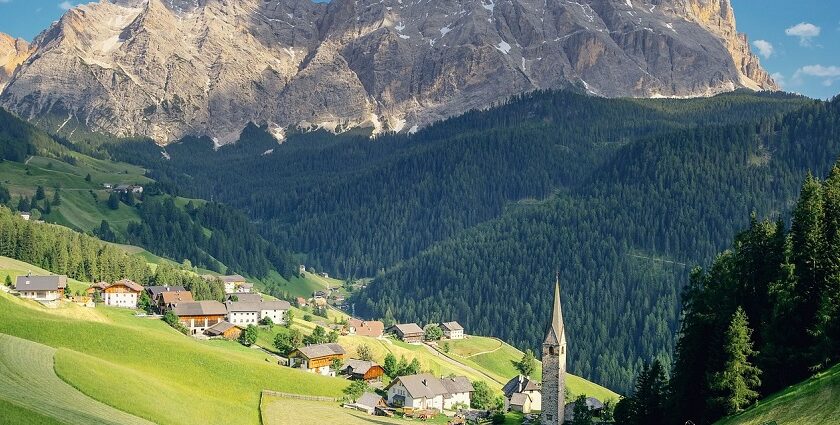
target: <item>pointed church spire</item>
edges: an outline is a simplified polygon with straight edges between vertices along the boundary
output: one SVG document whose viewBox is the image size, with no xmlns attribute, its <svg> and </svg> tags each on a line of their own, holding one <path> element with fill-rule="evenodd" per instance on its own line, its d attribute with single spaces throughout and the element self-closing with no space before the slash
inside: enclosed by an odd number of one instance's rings
<svg viewBox="0 0 840 425">
<path fill-rule="evenodd" d="M 551 345 L 560 345 L 565 340 L 564 329 L 560 297 L 560 290 L 559 273 L 557 273 L 555 287 L 551 323 L 545 339 L 544 344 Z"/>
</svg>

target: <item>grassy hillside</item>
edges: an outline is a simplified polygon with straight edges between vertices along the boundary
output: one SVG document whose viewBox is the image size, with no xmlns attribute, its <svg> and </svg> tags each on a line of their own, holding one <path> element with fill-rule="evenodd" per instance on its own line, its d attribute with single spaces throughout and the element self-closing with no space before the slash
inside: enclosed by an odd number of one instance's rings
<svg viewBox="0 0 840 425">
<path fill-rule="evenodd" d="M 32 417 L 33 412 L 38 414 L 34 417 L 45 416 L 59 420 L 63 423 L 85 425 L 89 424 L 114 425 L 120 424 L 133 425 L 152 425 L 148 421 L 129 415 L 88 397 L 66 383 L 57 376 L 53 368 L 53 360 L 56 349 L 22 339 L 0 334 L 0 399 L 23 410 L 10 412 L 16 416 L 14 423 L 19 423 L 16 419 Z M 4 414 L 4 420 L 10 419 Z"/>
<path fill-rule="evenodd" d="M 774 422 L 779 425 L 833 424 L 840 423 L 840 364 L 800 384 L 790 387 L 758 403 L 753 407 L 738 415 L 719 421 L 716 425 L 763 425 Z"/>
<path fill-rule="evenodd" d="M 48 310 L 34 303 L 0 293 L 0 333 L 12 335 L 58 349 L 55 355 L 55 372 L 69 384 L 97 400 L 131 414 L 162 424 L 192 424 L 198 418 L 212 418 L 220 423 L 246 424 L 259 422 L 258 412 L 260 393 L 263 389 L 326 396 L 339 396 L 346 382 L 338 379 L 320 377 L 276 365 L 272 359 L 257 350 L 245 348 L 235 342 L 197 341 L 179 334 L 160 321 L 134 317 L 132 312 L 99 307 L 95 311 L 71 305 L 59 310 Z"/>
</svg>

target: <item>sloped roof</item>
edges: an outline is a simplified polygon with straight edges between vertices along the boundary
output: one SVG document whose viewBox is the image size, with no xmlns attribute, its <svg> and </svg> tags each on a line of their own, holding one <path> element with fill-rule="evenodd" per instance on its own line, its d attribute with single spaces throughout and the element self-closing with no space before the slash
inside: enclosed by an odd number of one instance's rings
<svg viewBox="0 0 840 425">
<path fill-rule="evenodd" d="M 205 330 L 206 334 L 213 336 L 223 335 L 227 331 L 236 326 L 226 321 L 222 321 L 218 323 Z"/>
<path fill-rule="evenodd" d="M 259 312 L 269 310 L 289 310 L 291 307 L 290 303 L 283 301 L 271 301 L 251 302 L 237 301 L 239 302 L 230 301 L 226 303 L 229 312 Z"/>
<path fill-rule="evenodd" d="M 245 282 L 246 280 L 243 276 L 236 274 L 238 275 L 221 276 L 217 277 L 221 280 L 226 283 Z"/>
<path fill-rule="evenodd" d="M 354 328 L 357 335 L 364 336 L 371 336 L 376 337 L 381 336 L 384 332 L 384 323 L 380 321 L 364 321 L 357 319 L 350 318 L 348 322 L 348 325 Z"/>
<path fill-rule="evenodd" d="M 187 316 L 226 315 L 227 311 L 226 306 L 217 301 L 198 301 L 196 302 L 181 302 L 173 310 L 177 316 Z"/>
<path fill-rule="evenodd" d="M 16 282 L 16 290 L 21 291 L 56 291 L 59 289 L 66 288 L 66 276 L 53 275 L 45 276 L 27 276 L 25 275 L 17 277 Z"/>
<path fill-rule="evenodd" d="M 416 333 L 422 334 L 424 333 L 423 329 L 415 323 L 409 323 L 405 324 L 397 324 L 391 327 L 396 330 L 403 335 L 410 334 L 418 334 Z"/>
<path fill-rule="evenodd" d="M 543 343 L 547 345 L 562 345 L 566 343 L 562 313 L 560 296 L 559 275 L 555 286 L 554 301 L 552 311 L 552 320 Z"/>
<path fill-rule="evenodd" d="M 520 393 L 514 393 L 510 398 L 510 404 L 516 406 L 524 406 L 529 400 L 530 402 L 530 397 L 528 394 Z"/>
<path fill-rule="evenodd" d="M 520 375 L 513 378 L 504 385 L 502 390 L 506 397 L 511 397 L 513 394 L 530 391 L 540 391 L 541 389 L 540 383 L 527 377 Z"/>
<path fill-rule="evenodd" d="M 458 322 L 454 321 L 450 322 L 447 322 L 441 323 L 440 327 L 444 330 L 453 331 L 461 330 L 463 331 L 464 329 Z"/>
<path fill-rule="evenodd" d="M 365 392 L 356 402 L 355 404 L 367 407 L 373 407 L 371 408 L 377 407 L 384 403 L 384 398 L 375 393 Z"/>
<path fill-rule="evenodd" d="M 469 393 L 474 391 L 472 384 L 469 379 L 463 376 L 458 376 L 454 377 L 450 377 L 442 378 L 441 382 L 450 394 Z"/>
<path fill-rule="evenodd" d="M 148 286 L 145 288 L 149 293 L 151 298 L 156 299 L 161 293 L 170 292 L 176 292 L 180 291 L 182 292 L 186 292 L 186 288 L 182 286 Z"/>
<path fill-rule="evenodd" d="M 462 376 L 451 378 L 439 378 L 427 373 L 414 375 L 402 376 L 395 379 L 388 387 L 389 388 L 398 383 L 405 387 L 410 397 L 415 399 L 424 397 L 428 398 L 432 398 L 439 395 L 448 395 L 457 393 L 470 392 L 474 391 L 472 385 L 468 379 Z"/>
<path fill-rule="evenodd" d="M 341 369 L 345 371 L 352 370 L 353 373 L 363 375 L 367 373 L 371 368 L 375 366 L 380 366 L 376 363 L 371 361 L 367 361 L 355 359 L 348 359 L 345 363 L 343 369 Z"/>
<path fill-rule="evenodd" d="M 311 359 L 336 355 L 343 355 L 347 353 L 342 346 L 336 343 L 328 343 L 324 344 L 318 344 L 299 348 L 297 351 L 301 353 L 305 358 Z"/>
<path fill-rule="evenodd" d="M 119 286 L 124 286 L 136 292 L 142 292 L 144 288 L 140 285 L 128 279 L 123 279 L 113 283 L 108 287 Z"/>
<path fill-rule="evenodd" d="M 192 302 L 194 301 L 191 291 L 177 291 L 175 292 L 164 292 L 160 294 L 160 296 L 165 304 Z"/>
</svg>

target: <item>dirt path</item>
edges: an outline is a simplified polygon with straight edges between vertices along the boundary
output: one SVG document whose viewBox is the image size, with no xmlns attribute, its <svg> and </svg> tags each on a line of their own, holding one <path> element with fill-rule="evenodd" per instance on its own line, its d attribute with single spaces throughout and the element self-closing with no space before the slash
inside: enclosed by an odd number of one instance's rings
<svg viewBox="0 0 840 425">
<path fill-rule="evenodd" d="M 496 338 L 491 338 L 500 344 L 499 345 L 499 346 L 492 350 L 475 353 L 468 356 L 464 356 L 464 358 L 470 358 L 478 356 L 487 354 L 491 354 L 501 349 L 504 345 L 504 343 L 500 340 Z"/>
</svg>

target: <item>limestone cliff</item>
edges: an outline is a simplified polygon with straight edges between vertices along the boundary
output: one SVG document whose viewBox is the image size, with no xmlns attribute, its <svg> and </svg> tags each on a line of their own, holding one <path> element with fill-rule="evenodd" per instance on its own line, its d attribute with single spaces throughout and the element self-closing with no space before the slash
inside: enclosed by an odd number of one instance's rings
<svg viewBox="0 0 840 425">
<path fill-rule="evenodd" d="M 576 87 L 599 96 L 703 96 L 740 88 L 773 89 L 777 87 L 750 51 L 746 38 L 736 32 L 734 14 L 728 0 L 335 0 L 327 4 L 297 0 L 104 0 L 75 8 L 34 41 L 34 56 L 23 64 L 0 96 L 1 105 L 68 135 L 79 128 L 122 136 L 145 135 L 165 144 L 187 135 L 207 135 L 222 143 L 232 142 L 249 122 L 271 126 L 279 136 L 286 127 L 325 128 L 335 131 L 366 125 L 377 131 L 411 131 L 440 119 L 499 102 L 512 95 L 536 89 Z"/>
<path fill-rule="evenodd" d="M 14 72 L 31 54 L 30 45 L 25 40 L 12 38 L 12 37 L 0 32 L 0 93 L 12 76 Z"/>
</svg>

